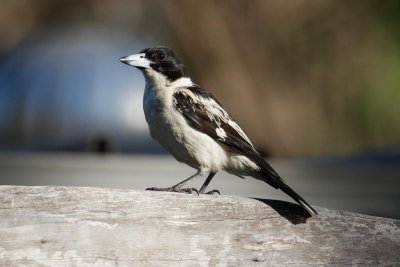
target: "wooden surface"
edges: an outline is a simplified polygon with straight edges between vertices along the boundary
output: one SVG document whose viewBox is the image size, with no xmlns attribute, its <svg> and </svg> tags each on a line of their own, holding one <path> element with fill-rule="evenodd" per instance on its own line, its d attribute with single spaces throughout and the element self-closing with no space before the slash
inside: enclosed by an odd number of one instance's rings
<svg viewBox="0 0 400 267">
<path fill-rule="evenodd" d="M 326 209 L 317 207 L 319 217 L 305 218 L 306 214 L 297 205 L 281 201 L 252 199 L 233 196 L 223 196 L 193 195 L 113 189 L 74 187 L 34 187 L 0 186 L 0 266 L 209 266 L 308 266 L 329 264 L 333 266 L 358 265 L 376 266 L 381 265 L 400 265 L 400 221 Z"/>
<path fill-rule="evenodd" d="M 174 185 L 193 174 L 194 170 L 185 164 L 178 163 L 173 157 L 166 155 L 150 155 L 116 154 L 100 155 L 85 153 L 31 153 L 21 152 L 15 153 L 0 151 L 0 185 L 17 185 L 42 186 L 46 185 L 61 186 L 75 186 L 132 189 L 142 190 L 152 186 L 164 187 Z M 400 158 L 388 161 L 388 156 L 380 160 L 360 161 L 345 161 L 325 160 L 293 158 L 278 159 L 270 158 L 269 162 L 292 188 L 313 205 L 377 216 L 400 219 Z M 223 195 L 229 195 L 275 199 L 290 201 L 292 199 L 282 192 L 257 179 L 243 179 L 221 171 L 216 176 L 209 185 L 209 189 L 219 189 Z M 191 182 L 190 186 L 200 188 L 206 178 L 202 177 Z"/>
</svg>

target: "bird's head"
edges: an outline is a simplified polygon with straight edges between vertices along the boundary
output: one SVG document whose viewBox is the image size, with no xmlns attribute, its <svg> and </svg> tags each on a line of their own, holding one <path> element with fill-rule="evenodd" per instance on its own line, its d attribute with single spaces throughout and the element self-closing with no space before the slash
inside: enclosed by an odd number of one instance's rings
<svg viewBox="0 0 400 267">
<path fill-rule="evenodd" d="M 151 48 L 147 48 L 141 51 L 137 54 L 132 55 L 120 58 L 120 61 L 128 65 L 133 66 L 137 68 L 143 72 L 145 78 L 153 82 L 158 79 L 163 78 L 170 82 L 172 82 L 180 78 L 184 77 L 188 77 L 188 73 L 181 59 L 175 54 L 173 50 L 167 47 L 158 46 Z"/>
</svg>

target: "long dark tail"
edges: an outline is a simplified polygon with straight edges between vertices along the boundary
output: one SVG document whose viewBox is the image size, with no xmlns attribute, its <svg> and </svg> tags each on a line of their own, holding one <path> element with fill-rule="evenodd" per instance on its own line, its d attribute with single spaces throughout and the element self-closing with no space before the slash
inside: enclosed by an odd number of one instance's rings
<svg viewBox="0 0 400 267">
<path fill-rule="evenodd" d="M 292 189 L 284 182 L 277 187 L 287 194 L 303 207 L 311 216 L 318 215 L 318 214 L 315 209 L 310 206 L 303 198 Z"/>
<path fill-rule="evenodd" d="M 268 163 L 264 161 L 262 165 L 260 170 L 260 174 L 262 174 L 263 180 L 270 185 L 277 189 L 280 189 L 292 198 L 299 204 L 312 216 L 318 215 L 318 214 L 315 209 L 310 206 L 304 199 L 291 188 L 286 184 L 286 183 L 277 173 Z"/>
</svg>

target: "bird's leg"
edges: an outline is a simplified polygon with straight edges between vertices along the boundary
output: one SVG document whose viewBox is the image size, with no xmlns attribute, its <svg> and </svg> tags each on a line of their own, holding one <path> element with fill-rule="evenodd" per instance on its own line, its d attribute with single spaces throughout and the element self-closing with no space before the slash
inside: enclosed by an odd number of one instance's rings
<svg viewBox="0 0 400 267">
<path fill-rule="evenodd" d="M 199 194 L 199 192 L 197 189 L 193 188 L 182 188 L 183 184 L 184 185 L 191 180 L 198 176 L 200 176 L 203 174 L 200 169 L 195 174 L 186 179 L 179 183 L 171 187 L 167 188 L 158 188 L 154 187 L 148 188 L 145 190 L 155 191 L 159 191 L 176 192 L 187 193 L 191 194 L 193 192 L 197 192 L 195 193 Z"/>
<path fill-rule="evenodd" d="M 199 194 L 203 194 L 205 191 L 208 185 L 214 176 L 215 176 L 216 172 L 210 172 L 207 178 L 201 188 L 199 192 Z M 220 194 L 219 190 L 212 190 L 206 193 L 207 194 L 212 194 L 216 193 Z"/>
</svg>

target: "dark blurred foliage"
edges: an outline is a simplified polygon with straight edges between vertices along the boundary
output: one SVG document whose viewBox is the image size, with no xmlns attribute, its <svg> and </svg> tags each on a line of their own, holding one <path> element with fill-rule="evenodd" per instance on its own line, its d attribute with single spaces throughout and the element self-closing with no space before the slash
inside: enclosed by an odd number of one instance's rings
<svg viewBox="0 0 400 267">
<path fill-rule="evenodd" d="M 88 1 L 66 0 L 5 0 L 0 3 L 0 55 L 6 55 L 19 45 L 40 32 L 73 27 L 95 27 L 111 33 L 155 40 L 154 44 L 169 45 L 182 55 L 195 81 L 213 92 L 242 126 L 257 146 L 271 155 L 287 156 L 351 152 L 383 148 L 400 143 L 400 1 L 341 1 L 331 0 L 267 1 L 263 0 L 243 1 L 234 0 L 166 1 L 92 0 Z"/>
</svg>

